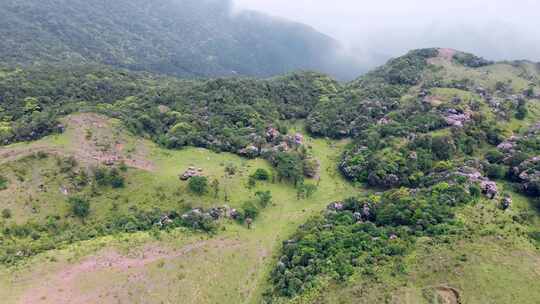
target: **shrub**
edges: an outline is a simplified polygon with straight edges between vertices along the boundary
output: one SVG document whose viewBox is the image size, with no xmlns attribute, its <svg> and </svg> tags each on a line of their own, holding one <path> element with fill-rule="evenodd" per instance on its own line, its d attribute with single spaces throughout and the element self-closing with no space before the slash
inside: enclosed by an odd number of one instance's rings
<svg viewBox="0 0 540 304">
<path fill-rule="evenodd" d="M 189 190 L 194 193 L 198 195 L 202 195 L 208 192 L 208 180 L 206 177 L 200 176 L 195 176 L 190 178 L 188 185 Z"/>
<path fill-rule="evenodd" d="M 254 172 L 253 177 L 257 180 L 262 181 L 266 181 L 270 179 L 270 175 L 268 171 L 262 168 L 259 168 Z"/>
<path fill-rule="evenodd" d="M 232 176 L 236 174 L 237 170 L 237 169 L 236 165 L 232 163 L 228 163 L 225 168 L 225 172 L 229 175 Z"/>
<path fill-rule="evenodd" d="M 499 179 L 504 178 L 506 174 L 506 170 L 505 166 L 495 164 L 491 164 L 487 166 L 486 173 L 489 178 L 495 179 Z"/>
<path fill-rule="evenodd" d="M 2 213 L 2 218 L 7 219 L 11 218 L 12 217 L 12 213 L 11 210 L 6 208 L 7 209 L 3 209 L 1 215 Z"/>
<path fill-rule="evenodd" d="M 1 175 L 0 176 L 0 191 L 3 190 L 7 189 L 8 185 L 8 181 L 7 178 L 6 178 Z"/>
<path fill-rule="evenodd" d="M 259 191 L 255 194 L 258 200 L 259 205 L 263 208 L 267 207 L 271 202 L 272 200 L 272 196 L 270 191 Z"/>
<path fill-rule="evenodd" d="M 96 182 L 99 186 L 110 186 L 114 188 L 120 188 L 124 187 L 125 183 L 125 178 L 121 175 L 119 170 L 115 168 L 110 169 L 99 167 L 94 170 L 94 178 Z"/>
<path fill-rule="evenodd" d="M 113 168 L 110 172 L 108 177 L 109 183 L 113 188 L 120 188 L 124 187 L 124 180 L 123 176 L 121 176 L 118 170 L 119 169 Z"/>
<path fill-rule="evenodd" d="M 255 204 L 251 201 L 250 201 L 243 203 L 242 209 L 244 216 L 244 218 L 248 218 L 255 219 L 259 214 L 259 210 Z"/>
<path fill-rule="evenodd" d="M 88 200 L 81 197 L 76 196 L 68 198 L 68 202 L 69 204 L 71 209 L 71 213 L 76 216 L 82 219 L 86 218 L 89 214 L 90 210 L 90 204 Z"/>
<path fill-rule="evenodd" d="M 485 155 L 485 157 L 490 163 L 495 164 L 502 162 L 503 158 L 504 158 L 504 154 L 497 150 L 489 150 Z"/>
</svg>

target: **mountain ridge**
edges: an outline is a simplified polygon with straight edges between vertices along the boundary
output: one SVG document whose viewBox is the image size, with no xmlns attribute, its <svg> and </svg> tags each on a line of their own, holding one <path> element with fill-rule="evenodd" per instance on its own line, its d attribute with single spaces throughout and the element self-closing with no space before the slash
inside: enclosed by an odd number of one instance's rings
<svg viewBox="0 0 540 304">
<path fill-rule="evenodd" d="M 344 78 L 344 74 L 333 66 L 347 61 L 338 56 L 339 44 L 333 39 L 305 25 L 249 11 L 233 12 L 232 1 L 210 0 L 201 1 L 189 0 L 162 0 L 150 3 L 140 0 L 131 1 L 123 0 L 111 2 L 99 0 L 83 1 L 49 0 L 45 1 L 29 0 L 8 0 L 0 3 L 0 38 L 5 42 L 0 57 L 8 64 L 58 63 L 99 63 L 136 70 L 143 70 L 183 77 L 214 77 L 239 75 L 265 77 L 300 69 L 321 70 Z"/>
</svg>

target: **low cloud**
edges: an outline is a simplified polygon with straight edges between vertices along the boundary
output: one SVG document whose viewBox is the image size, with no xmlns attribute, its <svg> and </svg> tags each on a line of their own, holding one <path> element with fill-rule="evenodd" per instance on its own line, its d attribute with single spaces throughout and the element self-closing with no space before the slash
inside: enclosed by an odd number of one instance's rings
<svg viewBox="0 0 540 304">
<path fill-rule="evenodd" d="M 234 0 L 236 10 L 248 9 L 257 10 L 273 15 L 308 24 L 320 31 L 334 37 L 341 42 L 351 55 L 365 67 L 373 67 L 392 57 L 398 56 L 411 49 L 427 47 L 448 47 L 470 52 L 495 60 L 527 59 L 540 62 L 540 41 L 539 37 L 540 19 L 538 15 L 540 11 L 540 1 L 526 0 L 503 1 L 499 0 L 463 0 L 443 1 L 421 0 L 383 0 L 375 1 L 353 0 L 294 0 Z"/>
</svg>

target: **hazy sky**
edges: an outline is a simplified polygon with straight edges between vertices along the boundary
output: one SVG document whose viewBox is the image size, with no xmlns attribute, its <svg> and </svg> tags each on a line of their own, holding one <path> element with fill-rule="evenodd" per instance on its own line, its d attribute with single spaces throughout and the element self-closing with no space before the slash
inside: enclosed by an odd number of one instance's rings
<svg viewBox="0 0 540 304">
<path fill-rule="evenodd" d="M 391 56 L 398 56 L 411 49 L 426 47 L 449 47 L 471 52 L 494 60 L 509 59 L 528 59 L 540 62 L 540 0 L 373 0 L 369 1 L 363 0 L 234 0 L 238 9 L 254 9 L 273 15 L 308 24 L 319 30 L 336 38 L 357 56 L 359 61 L 371 62 L 384 60 Z"/>
</svg>

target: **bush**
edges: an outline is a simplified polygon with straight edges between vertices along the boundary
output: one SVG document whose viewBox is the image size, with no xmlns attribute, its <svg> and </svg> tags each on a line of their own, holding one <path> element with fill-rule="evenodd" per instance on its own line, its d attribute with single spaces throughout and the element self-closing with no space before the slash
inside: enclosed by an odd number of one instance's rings
<svg viewBox="0 0 540 304">
<path fill-rule="evenodd" d="M 267 207 L 271 202 L 272 200 L 272 196 L 270 191 L 259 191 L 254 195 L 257 197 L 259 205 L 263 208 Z"/>
<path fill-rule="evenodd" d="M 485 157 L 490 163 L 495 164 L 502 162 L 504 155 L 503 153 L 497 150 L 489 150 L 485 155 Z"/>
<path fill-rule="evenodd" d="M 68 201 L 69 204 L 71 209 L 71 213 L 76 216 L 82 219 L 86 218 L 89 214 L 90 210 L 90 204 L 88 200 L 81 197 L 74 196 L 69 198 Z"/>
<path fill-rule="evenodd" d="M 496 179 L 501 179 L 505 177 L 507 171 L 505 166 L 501 165 L 493 164 L 491 164 L 487 166 L 486 173 L 489 178 Z"/>
<path fill-rule="evenodd" d="M 270 175 L 268 171 L 262 168 L 259 168 L 254 172 L 253 177 L 257 180 L 262 181 L 266 181 L 270 179 Z"/>
<path fill-rule="evenodd" d="M 194 193 L 198 195 L 203 195 L 207 193 L 208 191 L 208 179 L 205 177 L 199 176 L 195 176 L 190 178 L 188 185 L 189 190 Z"/>
<path fill-rule="evenodd" d="M 228 163 L 225 168 L 225 172 L 229 175 L 232 176 L 236 174 L 237 170 L 237 169 L 236 165 L 232 163 Z"/>
<path fill-rule="evenodd" d="M 114 188 L 122 188 L 125 184 L 125 178 L 121 175 L 119 170 L 115 168 L 110 169 L 102 167 L 94 169 L 94 178 L 96 182 L 99 186 L 110 186 Z"/>
<path fill-rule="evenodd" d="M 118 170 L 118 169 L 113 168 L 110 172 L 108 177 L 109 183 L 113 188 L 120 188 L 124 187 L 124 180 L 123 176 L 121 176 Z"/>
<path fill-rule="evenodd" d="M 1 213 L 2 214 L 2 218 L 7 219 L 8 219 L 12 217 L 12 213 L 10 209 L 3 209 Z"/>
<path fill-rule="evenodd" d="M 8 181 L 7 178 L 6 178 L 1 175 L 0 176 L 0 191 L 3 190 L 7 189 L 8 185 Z"/>
<path fill-rule="evenodd" d="M 248 218 L 255 219 L 259 214 L 259 210 L 256 205 L 252 202 L 250 201 L 243 203 L 242 209 L 244 216 L 244 218 Z"/>
</svg>

